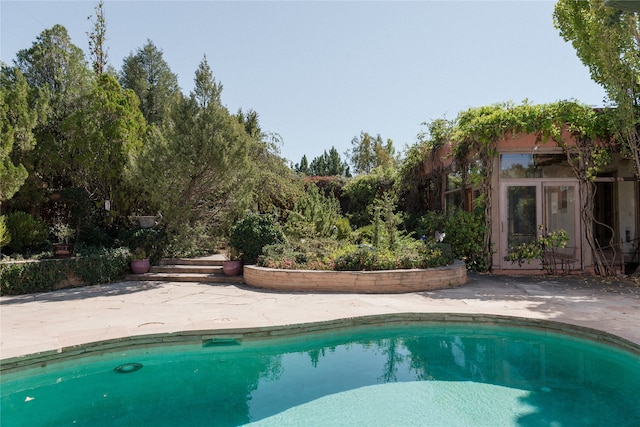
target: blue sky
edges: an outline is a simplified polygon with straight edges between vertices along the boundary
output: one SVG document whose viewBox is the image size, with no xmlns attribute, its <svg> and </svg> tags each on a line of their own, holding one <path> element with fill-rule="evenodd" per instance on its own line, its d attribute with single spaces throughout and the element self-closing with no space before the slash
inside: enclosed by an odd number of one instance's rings
<svg viewBox="0 0 640 427">
<path fill-rule="evenodd" d="M 107 23 L 107 43 L 110 64 L 120 71 L 124 57 L 151 40 L 161 49 L 185 94 L 193 89 L 194 72 L 205 54 L 217 80 L 223 84 L 222 102 L 232 111 L 255 109 L 264 131 L 277 132 L 283 139 L 281 154 L 295 164 L 306 154 L 309 161 L 334 146 L 342 154 L 351 147 L 351 139 L 364 131 L 392 139 L 397 151 L 415 143 L 423 122 L 441 118 L 454 119 L 461 110 L 506 101 L 543 103 L 572 98 L 591 106 L 603 106 L 603 89 L 591 80 L 587 69 L 579 60 L 570 44 L 563 41 L 552 24 L 553 1 L 355 1 L 351 2 L 271 1 L 104 1 L 104 11 Z M 88 52 L 89 17 L 99 1 L 0 1 L 0 60 L 11 65 L 18 50 L 29 48 L 41 31 L 58 23 L 66 27 L 75 45 Z"/>
</svg>

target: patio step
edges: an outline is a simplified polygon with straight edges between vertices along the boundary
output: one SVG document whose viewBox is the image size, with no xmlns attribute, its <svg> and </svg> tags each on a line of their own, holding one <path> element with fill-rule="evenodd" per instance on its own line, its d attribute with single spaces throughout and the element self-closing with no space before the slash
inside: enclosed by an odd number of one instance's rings
<svg viewBox="0 0 640 427">
<path fill-rule="evenodd" d="M 158 281 L 181 282 L 222 283 L 244 283 L 243 276 L 227 276 L 223 273 L 222 264 L 225 259 L 224 255 L 211 255 L 213 256 L 194 258 L 164 259 L 160 260 L 159 265 L 151 267 L 150 272 L 145 274 L 130 274 L 126 276 L 126 280 L 133 281 Z"/>
<path fill-rule="evenodd" d="M 195 273 L 210 274 L 223 273 L 222 265 L 198 265 L 170 264 L 165 265 L 153 266 L 149 269 L 151 273 L 162 273 L 166 274 L 181 273 Z"/>
</svg>

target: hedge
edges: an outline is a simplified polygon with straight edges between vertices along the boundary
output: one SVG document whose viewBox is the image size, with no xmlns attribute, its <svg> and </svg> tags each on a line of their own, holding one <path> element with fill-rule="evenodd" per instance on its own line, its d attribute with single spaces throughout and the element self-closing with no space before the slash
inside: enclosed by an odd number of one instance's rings
<svg viewBox="0 0 640 427">
<path fill-rule="evenodd" d="M 129 271 L 129 252 L 125 247 L 111 250 L 106 250 L 101 253 L 65 259 L 54 259 L 0 263 L 0 295 L 16 295 L 52 291 L 64 287 L 64 281 L 75 279 L 84 285 L 92 285 L 122 280 Z"/>
</svg>

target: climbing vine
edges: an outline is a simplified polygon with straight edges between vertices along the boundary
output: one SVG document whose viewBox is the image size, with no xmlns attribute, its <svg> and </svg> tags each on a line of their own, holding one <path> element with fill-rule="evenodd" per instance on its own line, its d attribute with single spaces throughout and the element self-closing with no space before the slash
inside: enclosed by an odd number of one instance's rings
<svg viewBox="0 0 640 427">
<path fill-rule="evenodd" d="M 613 145 L 610 128 L 606 113 L 572 101 L 561 101 L 549 104 L 533 105 L 526 101 L 521 104 L 505 103 L 469 109 L 460 113 L 451 128 L 448 142 L 451 146 L 453 159 L 452 168 L 456 168 L 461 177 L 461 189 L 477 187 L 482 192 L 478 203 L 482 203 L 485 213 L 484 248 L 488 269 L 491 269 L 492 249 L 492 202 L 491 181 L 495 160 L 498 155 L 497 142 L 517 133 L 534 133 L 539 143 L 552 143 L 563 149 L 579 183 L 581 202 L 581 217 L 585 225 L 587 242 L 592 249 L 597 272 L 604 275 L 613 274 L 613 269 L 607 262 L 595 240 L 592 225 L 595 221 L 593 213 L 596 177 L 610 160 L 609 153 Z M 563 131 L 568 131 L 572 136 L 572 142 L 564 139 Z"/>
</svg>

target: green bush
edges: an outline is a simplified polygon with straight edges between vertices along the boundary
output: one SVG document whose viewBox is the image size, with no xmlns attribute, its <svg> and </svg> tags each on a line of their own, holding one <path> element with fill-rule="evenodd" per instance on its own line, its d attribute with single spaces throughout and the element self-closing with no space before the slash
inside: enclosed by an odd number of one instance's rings
<svg viewBox="0 0 640 427">
<path fill-rule="evenodd" d="M 76 257 L 68 259 L 34 261 L 28 262 L 12 262 L 0 263 L 0 295 L 14 295 L 52 291 L 66 279 L 74 275 L 78 277 L 85 285 L 92 285 L 112 282 L 123 279 L 129 269 L 129 252 L 127 248 L 119 248 L 111 250 L 102 250 L 94 249 L 92 253 L 87 252 L 83 255 L 76 254 Z"/>
<path fill-rule="evenodd" d="M 131 252 L 139 248 L 143 249 L 153 262 L 159 257 L 163 255 L 168 242 L 166 233 L 164 229 L 156 227 L 144 229 L 136 228 L 122 232 L 116 241 L 118 246 L 128 247 Z"/>
<path fill-rule="evenodd" d="M 8 253 L 25 253 L 42 250 L 47 242 L 49 231 L 47 224 L 40 219 L 21 211 L 17 211 L 11 213 L 6 216 L 6 224 L 11 240 L 6 248 Z"/>
<path fill-rule="evenodd" d="M 323 239 L 304 239 L 296 241 L 288 241 L 284 243 L 268 245 L 263 248 L 263 253 L 259 258 L 257 264 L 263 267 L 287 269 L 333 270 L 335 254 L 340 252 L 346 244 L 344 241 L 328 238 Z"/>
<path fill-rule="evenodd" d="M 302 240 L 298 242 L 265 246 L 263 254 L 260 258 L 257 265 L 270 268 L 351 271 L 360 271 L 438 267 L 450 264 L 453 260 L 451 252 L 441 245 L 437 244 L 432 240 L 425 242 L 406 237 L 399 241 L 395 250 L 383 249 L 378 249 L 366 244 L 355 245 L 334 239 Z"/>
<path fill-rule="evenodd" d="M 7 245 L 8 245 L 11 240 L 11 236 L 8 230 L 6 223 L 6 218 L 4 215 L 0 215 L 0 249 L 1 249 Z"/>
<path fill-rule="evenodd" d="M 403 238 L 395 250 L 384 249 L 380 250 L 368 245 L 358 245 L 335 259 L 335 269 L 341 271 L 360 271 L 419 268 L 430 268 L 448 265 L 454 261 L 450 251 L 437 244 L 432 240 L 420 241 L 407 238 Z"/>
<path fill-rule="evenodd" d="M 327 196 L 323 195 L 314 184 L 310 184 L 307 189 L 307 192 L 295 202 L 294 210 L 290 212 L 286 222 L 283 227 L 286 235 L 296 238 L 306 238 L 327 237 L 338 234 L 339 230 L 337 227 L 341 218 L 340 211 L 340 206 L 336 198 L 331 193 Z M 341 224 L 344 230 L 344 221 Z"/>
<path fill-rule="evenodd" d="M 336 237 L 341 240 L 348 240 L 351 238 L 353 231 L 350 224 L 349 219 L 345 217 L 341 217 L 335 220 L 335 226 L 337 230 L 337 234 Z"/>
<path fill-rule="evenodd" d="M 255 264 L 262 251 L 263 247 L 273 244 L 285 242 L 285 237 L 271 216 L 256 214 L 249 212 L 243 218 L 231 227 L 229 238 L 229 245 L 239 251 L 244 262 L 250 264 Z"/>
<path fill-rule="evenodd" d="M 483 272 L 488 270 L 487 260 L 489 255 L 486 253 L 484 244 L 485 228 L 484 212 L 480 209 L 476 209 L 473 213 L 461 210 L 457 210 L 446 217 L 444 231 L 446 235 L 444 242 L 450 244 L 455 258 L 465 261 L 468 270 Z"/>
<path fill-rule="evenodd" d="M 448 215 L 442 213 L 430 211 L 421 217 L 413 220 L 414 232 L 420 236 L 425 236 L 427 240 L 432 239 L 436 231 L 445 233 L 444 243 L 449 244 L 454 258 L 465 261 L 467 269 L 482 272 L 488 269 L 486 252 L 484 248 L 484 238 L 485 234 L 484 213 L 481 209 L 476 209 L 473 213 L 457 209 Z"/>
</svg>

